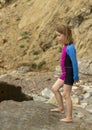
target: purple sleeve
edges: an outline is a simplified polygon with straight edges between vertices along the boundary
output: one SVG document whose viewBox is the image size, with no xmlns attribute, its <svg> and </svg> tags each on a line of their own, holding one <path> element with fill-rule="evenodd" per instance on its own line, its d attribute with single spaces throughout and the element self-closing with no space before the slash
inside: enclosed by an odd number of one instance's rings
<svg viewBox="0 0 92 130">
<path fill-rule="evenodd" d="M 64 80 L 66 75 L 65 66 L 65 62 L 66 54 L 66 50 L 67 46 L 64 46 L 62 50 L 62 55 L 61 56 L 60 63 L 62 71 L 62 72 L 59 78 L 63 80 Z"/>
</svg>

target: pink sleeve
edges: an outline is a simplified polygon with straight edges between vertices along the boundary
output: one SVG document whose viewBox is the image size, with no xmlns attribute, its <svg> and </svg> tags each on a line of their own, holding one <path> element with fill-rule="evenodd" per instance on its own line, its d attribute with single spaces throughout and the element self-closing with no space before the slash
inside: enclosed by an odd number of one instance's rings
<svg viewBox="0 0 92 130">
<path fill-rule="evenodd" d="M 61 56 L 60 63 L 62 71 L 62 73 L 59 78 L 63 80 L 65 79 L 66 72 L 65 69 L 65 62 L 66 54 L 66 50 L 67 46 L 64 46 L 62 50 L 62 55 Z"/>
</svg>

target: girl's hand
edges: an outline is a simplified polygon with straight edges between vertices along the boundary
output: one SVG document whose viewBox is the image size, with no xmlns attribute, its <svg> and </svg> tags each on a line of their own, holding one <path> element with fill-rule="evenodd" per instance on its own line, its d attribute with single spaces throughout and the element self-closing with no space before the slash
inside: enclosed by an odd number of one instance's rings
<svg viewBox="0 0 92 130">
<path fill-rule="evenodd" d="M 80 85 L 79 81 L 74 81 L 74 82 L 76 86 L 80 86 Z"/>
</svg>

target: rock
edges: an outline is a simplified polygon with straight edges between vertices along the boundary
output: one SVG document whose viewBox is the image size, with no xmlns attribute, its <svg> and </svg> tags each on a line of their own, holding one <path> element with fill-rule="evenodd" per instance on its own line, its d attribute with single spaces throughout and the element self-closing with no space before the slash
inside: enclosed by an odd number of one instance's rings
<svg viewBox="0 0 92 130">
<path fill-rule="evenodd" d="M 60 66 L 56 66 L 54 74 L 55 77 L 59 77 L 59 76 L 61 72 L 61 67 Z"/>
<path fill-rule="evenodd" d="M 90 113 L 92 105 L 89 110 L 88 112 L 86 109 L 89 105 L 90 104 L 92 104 L 92 97 L 87 98 L 81 101 L 80 96 L 82 96 L 84 95 L 80 93 L 80 95 L 79 96 L 73 95 L 72 98 L 76 100 L 73 103 L 73 112 L 76 113 L 76 117 L 73 113 L 74 119 L 74 123 L 70 123 L 68 124 L 59 122 L 59 118 L 60 119 L 65 117 L 65 113 L 64 115 L 57 113 L 50 112 L 50 110 L 53 106 L 52 104 L 56 105 L 53 107 L 57 107 L 57 102 L 54 96 L 51 96 L 51 93 L 50 96 L 47 99 L 47 96 L 50 94 L 48 93 L 46 97 L 42 97 L 43 96 L 39 95 L 40 93 L 37 95 L 34 94 L 30 95 L 36 90 L 38 93 L 39 91 L 41 92 L 43 88 L 43 86 L 46 87 L 50 86 L 52 81 L 54 82 L 55 79 L 52 80 L 52 74 L 50 77 L 50 73 L 47 73 L 47 78 L 46 75 L 42 73 L 38 74 L 37 72 L 29 75 L 25 74 L 19 74 L 17 75 L 16 71 L 12 71 L 14 72 L 9 73 L 9 75 L 7 71 L 7 75 L 0 78 L 1 81 L 2 79 L 8 83 L 13 83 L 13 85 L 17 85 L 17 86 L 21 85 L 23 91 L 27 97 L 33 96 L 33 99 L 36 101 L 26 101 L 20 102 L 10 101 L 13 99 L 6 101 L 2 101 L 0 104 L 0 130 L 2 130 L 2 128 L 6 130 L 8 127 L 8 129 L 19 130 L 25 130 L 23 129 L 32 130 L 40 130 L 44 129 L 49 130 L 62 130 L 66 130 L 68 129 L 73 130 L 77 129 L 80 130 L 80 124 L 81 126 L 81 130 L 89 130 L 87 129 L 91 130 L 92 121 L 91 123 L 92 117 Z M 80 89 L 83 88 L 87 88 L 87 92 L 90 88 L 91 87 L 84 85 L 83 87 L 79 86 L 81 87 L 76 87 L 75 85 L 73 90 L 76 91 Z M 88 125 L 90 127 L 85 127 Z M 78 97 L 79 99 L 79 104 L 78 101 Z M 48 85 L 46 84 L 48 81 Z M 49 88 L 48 92 L 49 90 L 52 92 Z M 14 77 L 10 76 L 13 75 Z M 40 77 L 40 79 L 37 78 Z M 41 88 L 39 87 L 40 85 L 41 87 Z M 48 99 L 50 97 L 49 101 Z M 11 123 L 10 121 L 11 119 Z M 31 125 L 30 123 L 31 121 Z"/>
<path fill-rule="evenodd" d="M 72 101 L 74 105 L 79 104 L 80 104 L 80 98 L 78 96 L 74 95 L 70 98 L 72 98 Z M 55 97 L 56 96 L 51 97 L 47 102 L 48 103 L 55 104 L 53 105 L 58 105 L 57 101 Z M 63 98 L 63 100 L 65 104 L 65 100 Z M 62 94 L 62 93 L 61 92 L 61 94 Z"/>
<path fill-rule="evenodd" d="M 82 12 L 88 15 L 91 14 L 92 10 L 90 6 L 89 8 L 82 8 L 81 11 Z"/>
<path fill-rule="evenodd" d="M 79 97 L 78 97 L 74 95 L 72 97 L 72 101 L 74 105 L 79 104 L 80 104 L 80 100 Z"/>
<path fill-rule="evenodd" d="M 84 83 L 84 81 L 83 80 L 79 80 L 80 85 L 83 85 Z"/>
<path fill-rule="evenodd" d="M 57 101 L 54 95 L 53 97 L 48 100 L 47 103 L 54 104 L 54 105 L 58 105 Z"/>
<path fill-rule="evenodd" d="M 80 95 L 79 98 L 81 100 L 83 100 L 83 95 Z"/>
<path fill-rule="evenodd" d="M 89 87 L 92 88 L 92 84 L 91 83 Z"/>
<path fill-rule="evenodd" d="M 21 66 L 23 67 L 18 68 L 18 73 L 22 73 L 22 74 L 26 73 L 30 71 L 30 67 L 26 66 Z"/>
<path fill-rule="evenodd" d="M 1 75 L 0 74 L 0 79 L 4 78 L 5 77 L 9 75 L 6 73 Z"/>
<path fill-rule="evenodd" d="M 6 129 L 12 130 L 10 129 L 17 130 L 51 130 L 76 130 L 91 130 L 92 126 L 91 128 L 92 123 L 91 120 L 91 115 L 89 115 L 89 113 L 80 108 L 74 109 L 74 113 L 78 113 L 78 116 L 76 117 L 74 117 L 74 123 L 70 123 L 66 124 L 67 123 L 62 123 L 58 120 L 65 117 L 65 115 L 63 115 L 56 113 L 51 112 L 50 110 L 53 106 L 53 105 L 40 102 L 32 101 L 16 102 L 9 100 L 11 101 L 5 101 L 0 104 L 0 130 L 8 130 Z M 81 119 L 84 114 L 87 117 L 82 119 Z M 89 127 L 86 127 L 87 124 L 89 124 Z M 81 129 L 80 129 L 80 125 L 81 125 Z M 84 125 L 83 123 L 84 121 Z"/>
<path fill-rule="evenodd" d="M 80 96 L 82 93 L 82 88 L 80 87 L 78 88 L 74 91 L 74 93 L 75 95 Z"/>
<path fill-rule="evenodd" d="M 79 112 L 77 116 L 78 118 L 82 119 L 85 115 L 81 112 Z"/>
<path fill-rule="evenodd" d="M 92 103 L 90 106 L 89 104 L 86 108 L 86 110 L 92 114 Z"/>
<path fill-rule="evenodd" d="M 29 96 L 33 96 L 34 101 L 38 101 L 43 102 L 45 103 L 47 100 L 47 99 L 43 97 L 36 94 L 28 94 Z"/>
<path fill-rule="evenodd" d="M 88 103 L 88 104 L 92 104 L 92 96 L 91 96 L 87 99 L 86 99 Z"/>
<path fill-rule="evenodd" d="M 82 59 L 80 59 L 82 60 L 78 62 L 79 64 L 79 72 L 83 74 L 87 74 L 92 75 L 92 60 Z"/>
<path fill-rule="evenodd" d="M 87 86 L 83 84 L 83 85 L 80 86 L 83 88 L 89 88 Z"/>
<path fill-rule="evenodd" d="M 85 103 L 81 103 L 82 108 L 85 108 L 86 107 L 88 103 L 84 102 Z"/>
<path fill-rule="evenodd" d="M 92 96 L 92 88 L 89 87 L 88 91 L 86 92 L 89 92 Z"/>
<path fill-rule="evenodd" d="M 76 83 L 76 86 L 79 87 L 80 86 L 80 82 Z"/>
<path fill-rule="evenodd" d="M 89 93 L 92 95 L 92 88 L 89 86 L 84 86 L 86 85 L 82 86 L 83 87 L 82 94 L 84 94 L 88 92 Z"/>
<path fill-rule="evenodd" d="M 88 86 L 90 84 L 87 82 L 83 85 Z"/>
<path fill-rule="evenodd" d="M 50 98 L 54 96 L 52 95 L 54 95 L 50 89 L 46 88 L 41 92 L 41 95 L 46 98 Z"/>
<path fill-rule="evenodd" d="M 77 88 L 78 87 L 73 85 L 72 90 L 73 91 L 75 91 Z"/>
<path fill-rule="evenodd" d="M 83 94 L 87 93 L 87 91 L 85 90 L 83 90 L 82 93 Z"/>
<path fill-rule="evenodd" d="M 68 19 L 68 25 L 71 27 L 77 27 L 82 23 L 84 19 L 82 15 L 77 15 L 79 16 L 75 16 L 75 17 L 70 19 L 69 21 Z"/>
<path fill-rule="evenodd" d="M 84 99 L 88 98 L 92 95 L 90 93 L 86 93 L 85 95 L 84 93 Z"/>
<path fill-rule="evenodd" d="M 16 70 L 11 72 L 8 74 L 12 75 L 12 76 L 17 74 L 19 72 Z"/>
</svg>

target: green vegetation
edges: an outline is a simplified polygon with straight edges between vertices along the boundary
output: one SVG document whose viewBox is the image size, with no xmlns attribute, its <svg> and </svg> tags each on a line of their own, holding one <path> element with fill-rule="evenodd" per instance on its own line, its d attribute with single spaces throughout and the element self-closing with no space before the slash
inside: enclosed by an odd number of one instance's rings
<svg viewBox="0 0 92 130">
<path fill-rule="evenodd" d="M 31 69 L 36 69 L 37 68 L 37 64 L 35 63 L 31 63 L 30 66 Z"/>
<path fill-rule="evenodd" d="M 29 38 L 25 41 L 28 43 L 30 43 L 30 39 Z"/>
<path fill-rule="evenodd" d="M 60 47 L 59 46 L 58 51 L 61 52 L 62 48 Z"/>
<path fill-rule="evenodd" d="M 26 32 L 26 31 L 21 34 L 21 35 L 23 39 L 29 39 L 28 32 Z"/>
<path fill-rule="evenodd" d="M 20 45 L 20 48 L 24 48 L 25 46 L 24 45 Z"/>
<path fill-rule="evenodd" d="M 41 61 L 38 65 L 38 69 L 41 69 L 44 64 L 45 66 L 46 62 L 47 61 L 42 60 L 44 61 Z"/>
<path fill-rule="evenodd" d="M 27 33 L 29 32 L 25 31 L 24 32 L 23 31 L 21 35 L 24 36 L 29 34 Z"/>
<path fill-rule="evenodd" d="M 34 60 L 40 59 L 39 58 L 39 57 L 35 57 Z"/>
<path fill-rule="evenodd" d="M 26 31 L 22 32 L 21 35 L 22 39 L 25 39 L 27 43 L 30 43 L 30 32 Z M 18 19 L 17 18 L 17 20 L 18 20 Z"/>
<path fill-rule="evenodd" d="M 17 15 L 16 21 L 20 21 L 22 19 L 18 16 Z"/>
<path fill-rule="evenodd" d="M 29 52 L 29 55 L 33 54 L 31 55 L 37 55 L 41 52 L 33 50 Z"/>
<path fill-rule="evenodd" d="M 31 62 L 29 65 L 31 70 L 36 69 L 41 69 L 43 66 L 44 65 L 46 64 L 46 61 L 42 60 L 44 61 L 42 61 L 37 64 L 35 62 Z"/>
</svg>

